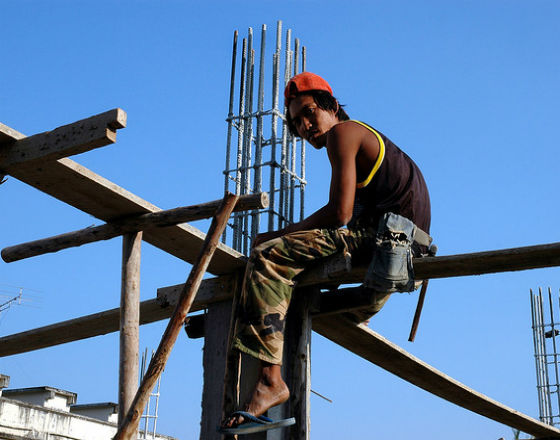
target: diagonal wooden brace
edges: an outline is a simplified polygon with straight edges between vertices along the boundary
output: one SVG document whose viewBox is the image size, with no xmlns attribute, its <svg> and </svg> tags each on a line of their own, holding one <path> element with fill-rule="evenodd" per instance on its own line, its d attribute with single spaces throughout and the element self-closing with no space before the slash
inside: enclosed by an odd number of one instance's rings
<svg viewBox="0 0 560 440">
<path fill-rule="evenodd" d="M 237 201 L 239 196 L 227 193 L 213 220 L 198 258 L 194 264 L 182 291 L 179 301 L 163 335 L 157 350 L 149 365 L 148 369 L 137 392 L 130 409 L 118 430 L 113 440 L 130 440 L 136 431 L 144 408 L 149 398 L 150 393 L 164 368 L 176 340 L 192 304 L 206 270 Z"/>
</svg>

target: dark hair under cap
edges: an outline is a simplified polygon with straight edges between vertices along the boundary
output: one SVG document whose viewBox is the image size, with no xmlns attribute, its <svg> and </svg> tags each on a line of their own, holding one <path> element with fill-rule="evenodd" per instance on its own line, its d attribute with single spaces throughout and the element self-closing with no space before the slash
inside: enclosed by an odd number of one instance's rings
<svg viewBox="0 0 560 440">
<path fill-rule="evenodd" d="M 341 121 L 349 120 L 349 117 L 343 108 L 343 105 L 339 104 L 337 100 L 329 92 L 321 90 L 311 90 L 309 91 L 301 92 L 293 96 L 290 95 L 290 99 L 300 95 L 308 95 L 312 97 L 319 108 L 327 111 L 331 111 L 335 112 L 335 116 Z M 289 113 L 289 109 L 286 107 L 286 120 L 289 131 L 294 136 L 299 136 L 297 130 Z"/>
</svg>

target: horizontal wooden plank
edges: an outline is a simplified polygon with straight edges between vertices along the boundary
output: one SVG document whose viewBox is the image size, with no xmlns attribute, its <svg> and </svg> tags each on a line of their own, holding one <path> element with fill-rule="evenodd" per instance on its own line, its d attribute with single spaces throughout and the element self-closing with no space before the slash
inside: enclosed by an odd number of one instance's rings
<svg viewBox="0 0 560 440">
<path fill-rule="evenodd" d="M 158 207 L 137 196 L 70 159 L 65 158 L 24 168 L 10 170 L 10 175 L 82 211 L 107 222 L 124 216 L 137 215 L 160 211 Z M 204 240 L 205 234 L 189 224 L 180 225 L 146 231 L 143 235 L 144 240 L 172 255 L 191 263 L 195 261 Z M 245 264 L 245 259 L 243 255 L 223 244 L 220 244 L 209 267 L 209 272 L 219 275 L 232 272 Z M 2 131 L 4 137 L 11 136 L 11 131 L 5 128 Z M 21 134 L 12 129 L 13 139 L 18 139 Z"/>
<path fill-rule="evenodd" d="M 0 357 L 8 356 L 89 338 L 119 331 L 119 321 L 120 308 L 115 308 L 108 310 L 84 316 L 0 338 Z M 234 288 L 232 276 L 223 276 L 209 279 L 203 281 L 191 309 L 194 312 L 204 309 L 208 304 L 220 301 L 229 296 Z M 174 310 L 176 303 L 176 297 L 173 303 L 169 302 L 166 296 L 162 294 L 160 298 L 144 301 L 140 305 L 140 324 L 142 325 L 169 318 Z"/>
<path fill-rule="evenodd" d="M 413 258 L 414 273 L 417 280 L 477 275 L 560 266 L 560 243 L 552 243 L 539 245 L 455 255 L 419 258 Z M 304 273 L 298 280 L 298 286 L 304 286 L 322 284 L 344 284 L 361 283 L 365 277 L 366 267 L 354 267 L 347 271 L 343 271 L 345 263 L 340 257 L 336 257 L 329 263 Z"/>
<path fill-rule="evenodd" d="M 151 229 L 157 227 L 165 227 L 185 222 L 203 219 L 212 217 L 222 200 L 221 199 L 201 204 L 175 208 L 168 210 L 134 216 L 125 217 L 103 225 L 83 229 L 43 239 L 4 248 L 1 252 L 2 259 L 6 262 L 11 262 L 58 251 L 72 247 L 76 247 L 85 244 L 110 239 L 128 233 Z M 269 203 L 267 193 L 241 195 L 233 211 L 241 211 L 267 208 Z"/>
<path fill-rule="evenodd" d="M 549 436 L 560 437 L 560 429 L 546 424 L 508 407 L 464 385 L 410 354 L 367 327 L 353 323 L 341 315 L 313 318 L 313 330 L 361 357 L 415 385 L 427 391 L 464 408 L 529 434 L 542 437 Z"/>
<path fill-rule="evenodd" d="M 5 142 L 0 143 L 0 169 L 4 173 L 8 173 L 15 167 L 28 166 L 33 163 L 54 160 L 81 153 L 116 142 L 116 130 L 126 126 L 126 113 L 121 109 L 117 108 L 76 122 L 59 127 L 53 130 L 16 140 L 4 137 Z"/>
<path fill-rule="evenodd" d="M 349 283 L 360 283 L 366 268 L 355 268 L 348 272 L 343 272 L 346 262 L 339 262 L 331 260 L 329 263 L 317 268 L 305 275 L 297 285 L 301 286 L 310 285 L 323 285 Z M 472 260 L 473 255 L 477 255 L 485 261 L 491 260 L 496 255 L 504 255 L 511 254 L 513 250 L 506 250 L 463 255 L 459 256 L 435 257 L 415 262 L 417 268 L 424 263 L 423 272 L 417 271 L 422 275 L 429 273 L 435 277 L 441 277 L 446 275 L 446 271 L 453 270 L 455 274 L 467 275 L 472 273 L 472 267 L 465 264 L 457 264 L 461 269 L 460 273 L 456 271 L 457 263 Z M 77 333 L 69 337 L 70 339 L 60 342 L 55 332 L 50 343 L 46 338 L 40 347 L 32 344 L 33 348 L 28 349 L 26 339 L 30 334 L 17 334 L 0 339 L 0 356 L 5 356 L 8 351 L 4 351 L 7 343 L 13 343 L 14 350 L 21 349 L 27 351 L 84 338 Z M 233 289 L 222 287 L 207 288 L 197 296 L 196 304 L 202 307 L 207 304 L 226 300 L 231 298 Z M 533 246 L 525 248 L 516 248 L 513 254 L 524 255 L 519 249 L 531 253 L 537 260 L 543 256 L 539 252 L 543 251 L 552 259 L 558 251 L 558 244 L 547 245 Z M 118 330 L 118 315 L 115 320 L 111 328 L 90 324 L 91 317 L 82 322 L 81 330 L 87 332 L 87 338 Z M 158 288 L 158 298 L 161 303 L 175 305 L 183 284 Z M 55 324 L 59 330 L 64 329 L 64 333 L 73 333 L 74 322 Z M 220 284 L 225 277 L 220 277 L 215 279 L 205 280 L 203 286 L 211 286 L 210 282 Z M 323 310 L 324 313 L 333 312 L 336 307 L 343 307 L 340 303 L 327 305 L 332 310 Z M 353 308 L 360 304 L 361 298 L 357 297 L 355 303 L 349 302 L 348 307 Z M 47 328 L 32 330 L 38 334 L 44 334 Z M 448 265 L 449 259 L 457 261 L 451 270 Z M 494 271 L 496 267 L 485 267 L 485 271 L 490 272 Z M 475 273 L 479 273 L 480 263 L 476 262 Z M 523 266 L 516 261 L 513 266 L 518 269 Z M 510 269 L 500 263 L 500 269 Z M 441 269 L 438 265 L 440 260 L 443 261 Z M 544 261 L 540 264 L 550 265 Z M 529 264 L 534 267 L 534 261 Z M 8 354 L 15 354 L 11 350 Z M 103 325 L 109 326 L 106 321 Z M 331 274 L 337 274 L 334 278 Z M 89 331 L 88 326 L 92 327 Z M 552 250 L 552 254 L 548 253 Z"/>
<path fill-rule="evenodd" d="M 358 355 L 423 389 L 460 406 L 533 435 L 542 436 L 558 435 L 560 431 L 509 408 L 469 388 L 423 362 L 364 326 L 357 325 L 348 320 L 336 315 L 314 317 L 312 329 Z M 0 338 L 0 357 L 23 352 L 118 331 L 119 309 L 110 310 L 18 334 Z M 141 303 L 141 324 L 168 318 L 173 311 L 177 296 L 175 292 L 179 291 L 183 285 L 179 284 L 158 290 L 158 300 L 145 301 Z M 196 300 L 193 309 L 201 310 L 211 303 L 230 299 L 233 291 L 233 277 L 220 277 L 204 281 Z"/>
<path fill-rule="evenodd" d="M 418 279 L 427 279 L 453 277 L 533 269 L 560 266 L 560 243 L 555 243 L 521 247 L 490 251 L 435 257 L 429 257 L 414 260 L 414 269 Z"/>
</svg>

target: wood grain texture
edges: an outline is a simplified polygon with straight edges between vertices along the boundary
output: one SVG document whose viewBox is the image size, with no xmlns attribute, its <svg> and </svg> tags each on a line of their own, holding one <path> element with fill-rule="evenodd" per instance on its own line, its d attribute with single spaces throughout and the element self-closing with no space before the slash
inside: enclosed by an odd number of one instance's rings
<svg viewBox="0 0 560 440">
<path fill-rule="evenodd" d="M 0 338 L 0 357 L 8 356 L 89 338 L 119 331 L 119 323 L 120 307 L 92 314 L 14 334 Z M 231 276 L 222 276 L 203 281 L 191 308 L 192 312 L 204 309 L 207 305 L 231 298 L 233 282 Z M 169 318 L 172 313 L 177 302 L 177 296 L 168 299 L 164 291 L 160 298 L 140 302 L 140 324 L 142 325 Z M 184 284 L 174 286 L 166 292 L 176 292 L 173 288 L 180 289 Z"/>
<path fill-rule="evenodd" d="M 68 158 L 57 160 L 9 171 L 11 176 L 78 209 L 104 221 L 109 222 L 122 217 L 160 211 L 158 207 L 139 197 Z M 144 240 L 157 247 L 189 263 L 193 263 L 197 258 L 206 234 L 188 224 L 162 228 L 154 229 L 143 234 Z M 246 257 L 220 242 L 208 270 L 216 275 L 230 273 L 244 266 Z M 22 139 L 22 134 L 3 125 L 0 131 L 4 138 Z"/>
<path fill-rule="evenodd" d="M 502 272 L 526 270 L 540 268 L 560 266 L 560 243 L 546 244 L 471 253 L 446 256 L 415 258 L 413 260 L 414 273 L 417 280 L 477 275 Z M 354 267 L 347 271 L 341 270 L 346 262 L 337 256 L 323 265 L 303 273 L 298 279 L 298 286 L 343 284 L 362 283 L 366 272 L 366 267 Z"/>
<path fill-rule="evenodd" d="M 203 359 L 203 379 L 202 406 L 200 440 L 222 440 L 222 435 L 215 429 L 221 424 L 222 416 L 224 385 L 228 344 L 228 334 L 230 326 L 232 306 L 232 300 L 215 304 L 208 306 L 207 321 L 210 325 L 207 327 L 204 340 Z"/>
<path fill-rule="evenodd" d="M 121 291 L 119 339 L 119 373 L 118 396 L 118 424 L 122 422 L 132 403 L 136 392 L 139 374 L 139 327 L 140 305 L 140 275 L 141 253 L 142 232 L 124 234 L 122 250 L 122 270 Z"/>
<path fill-rule="evenodd" d="M 313 318 L 313 329 L 329 339 L 400 377 L 416 385 L 449 401 L 490 418 L 540 437 L 557 436 L 560 432 L 529 417 L 510 409 L 475 391 L 469 389 L 448 376 L 416 358 L 371 330 L 357 325 L 338 316 L 326 316 Z M 113 332 L 118 330 L 119 316 L 119 308 L 107 311 L 2 338 L 0 338 L 0 357 Z M 177 300 L 176 292 L 184 285 L 179 285 L 158 289 L 158 299 L 141 302 L 141 324 L 164 319 L 170 316 L 173 308 L 171 304 Z M 203 281 L 202 287 L 207 287 L 200 290 L 191 310 L 200 310 L 207 304 L 220 300 L 231 299 L 234 290 L 227 276 Z M 438 264 L 435 260 L 429 264 Z"/>
<path fill-rule="evenodd" d="M 226 194 L 222 204 L 214 217 L 204 244 L 198 257 L 192 268 L 179 299 L 178 303 L 171 317 L 157 349 L 151 360 L 129 410 L 120 426 L 113 440 L 131 440 L 135 435 L 143 410 L 147 403 L 154 385 L 161 374 L 169 357 L 175 342 L 181 330 L 186 317 L 191 307 L 205 272 L 218 244 L 230 216 L 239 197 L 232 194 Z"/>
<path fill-rule="evenodd" d="M 311 347 L 312 325 L 310 310 L 311 306 L 319 292 L 312 288 L 296 290 L 288 311 L 286 322 L 283 373 L 286 382 L 290 390 L 290 398 L 287 403 L 283 418 L 295 417 L 297 423 L 288 429 L 276 430 L 277 440 L 310 440 L 310 427 L 311 411 L 310 404 L 311 382 Z"/>
<path fill-rule="evenodd" d="M 222 200 L 215 201 L 134 216 L 128 216 L 100 226 L 90 227 L 42 239 L 24 243 L 4 248 L 1 252 L 2 259 L 6 262 L 11 262 L 59 251 L 65 249 L 99 241 L 111 239 L 124 234 L 144 230 L 175 225 L 181 223 L 213 217 Z M 268 193 L 241 195 L 233 211 L 241 211 L 264 208 L 268 207 Z"/>
<path fill-rule="evenodd" d="M 435 257 L 427 257 L 413 260 L 415 273 L 418 279 L 442 278 L 503 272 L 560 266 L 560 242 L 546 244 L 472 253 Z"/>
<path fill-rule="evenodd" d="M 2 138 L 5 142 L 0 142 L 0 169 L 5 173 L 9 173 L 13 168 L 30 166 L 34 163 L 42 163 L 81 153 L 116 142 L 116 130 L 126 126 L 126 113 L 121 109 L 117 108 L 70 124 L 59 127 L 53 130 L 16 140 L 10 138 L 7 134 Z"/>
<path fill-rule="evenodd" d="M 424 258 L 414 260 L 417 275 L 424 278 L 429 274 L 435 278 L 450 276 L 463 276 L 477 274 L 483 269 L 487 273 L 492 273 L 498 270 L 521 270 L 525 267 L 546 267 L 559 265 L 560 244 L 556 243 L 548 245 L 542 245 L 478 253 Z M 118 316 L 112 311 L 107 311 L 13 335 L 0 338 L 0 357 L 37 349 L 113 332 L 118 330 Z M 345 263 L 331 262 L 305 273 L 299 278 L 298 286 L 328 286 L 362 282 L 365 272 L 365 267 L 356 267 L 347 272 L 341 271 Z M 230 299 L 233 294 L 228 284 L 228 277 L 224 276 L 204 281 L 194 306 L 203 308 L 205 303 L 213 303 Z M 176 304 L 178 296 L 184 284 L 158 288 L 158 297 L 163 303 Z M 141 303 L 141 309 L 155 320 L 168 318 L 171 313 L 154 309 L 155 299 Z M 345 304 L 340 303 L 329 305 L 331 312 L 341 311 Z M 356 301 L 349 301 L 349 309 L 361 306 L 361 298 L 356 298 Z M 509 266 L 504 261 L 505 255 L 517 255 Z M 491 263 L 496 257 L 499 261 L 499 265 L 492 265 Z M 328 267 L 332 267 L 335 272 L 330 272 Z M 331 274 L 336 272 L 336 278 Z"/>
</svg>

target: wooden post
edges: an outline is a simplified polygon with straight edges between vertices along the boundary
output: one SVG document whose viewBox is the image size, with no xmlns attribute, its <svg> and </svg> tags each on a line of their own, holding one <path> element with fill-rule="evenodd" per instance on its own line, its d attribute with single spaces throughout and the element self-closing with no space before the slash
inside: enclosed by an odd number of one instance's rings
<svg viewBox="0 0 560 440">
<path fill-rule="evenodd" d="M 238 302 L 244 283 L 240 281 L 235 292 L 230 311 L 230 322 L 228 335 L 227 339 L 228 343 L 228 348 L 226 356 L 226 369 L 223 390 L 223 405 L 222 418 L 241 408 L 241 405 L 249 399 L 257 379 L 258 373 L 259 361 L 256 359 L 231 348 L 231 344 L 236 330 L 236 310 L 238 306 Z M 243 440 L 267 440 L 267 431 L 258 433 L 243 435 Z M 230 439 L 235 437 L 229 436 L 224 437 Z M 241 281 L 244 274 L 240 274 Z M 217 439 L 225 438 L 221 436 Z"/>
<path fill-rule="evenodd" d="M 241 362 L 241 354 L 238 350 L 233 350 L 231 346 L 236 329 L 236 312 L 240 295 L 240 288 L 241 290 L 244 282 L 238 284 L 233 296 L 230 312 L 229 326 L 227 340 L 228 344 L 226 358 L 226 368 L 224 382 L 222 404 L 222 417 L 229 415 L 234 411 L 240 409 L 240 384 Z"/>
<path fill-rule="evenodd" d="M 282 419 L 290 417 L 296 417 L 296 425 L 291 427 L 242 436 L 246 440 L 309 440 L 309 426 L 310 368 L 311 320 L 310 310 L 311 305 L 315 300 L 316 289 L 310 288 L 294 292 L 286 320 L 282 375 L 290 390 L 290 399 L 284 404 L 271 408 L 268 412 L 268 416 L 274 419 Z M 228 414 L 235 410 L 249 398 L 257 379 L 259 360 L 247 355 L 241 355 L 237 352 L 229 352 L 228 357 L 228 368 L 226 375 L 224 413 Z"/>
<path fill-rule="evenodd" d="M 285 340 L 283 359 L 283 376 L 290 390 L 290 399 L 284 404 L 276 408 L 269 410 L 269 415 L 273 418 L 282 418 L 295 417 L 296 421 L 295 425 L 285 429 L 271 430 L 266 440 L 310 440 L 310 403 L 311 381 L 311 315 L 310 310 L 315 301 L 319 291 L 313 288 L 295 290 L 289 309 L 286 321 Z"/>
<path fill-rule="evenodd" d="M 139 335 L 140 289 L 140 268 L 142 232 L 127 234 L 123 236 L 123 252 L 122 271 L 120 317 L 119 389 L 118 396 L 118 423 L 121 424 L 132 403 L 138 387 Z"/>
<path fill-rule="evenodd" d="M 231 301 L 227 301 L 209 307 L 206 319 L 204 348 L 203 353 L 203 383 L 200 440 L 221 440 L 221 434 L 218 433 L 217 428 L 221 424 L 222 413 L 223 383 L 221 379 L 225 377 L 225 369 L 228 345 L 227 338 L 231 314 Z"/>
<path fill-rule="evenodd" d="M 171 352 L 173 346 L 181 330 L 183 324 L 192 304 L 206 270 L 217 246 L 239 196 L 227 193 L 213 220 L 201 251 L 197 260 L 193 266 L 183 290 L 176 308 L 163 335 L 157 350 L 144 376 L 130 409 L 115 435 L 114 440 L 131 440 L 138 426 L 141 414 L 149 398 L 150 392 L 163 370 Z"/>
<path fill-rule="evenodd" d="M 222 440 L 222 435 L 218 433 L 217 428 L 221 423 L 222 417 L 224 384 L 228 351 L 228 335 L 231 321 L 232 309 L 232 300 L 209 305 L 206 319 L 203 358 L 203 384 L 200 440 Z"/>
</svg>

